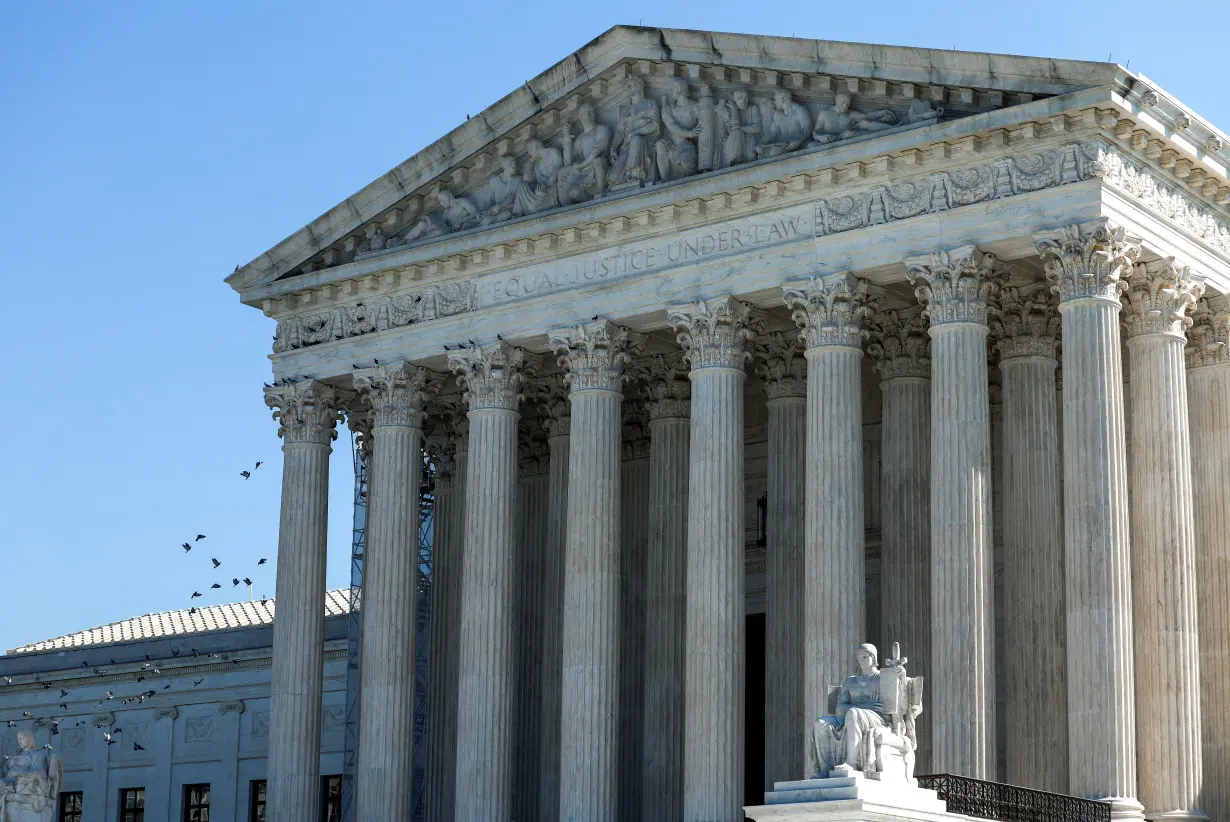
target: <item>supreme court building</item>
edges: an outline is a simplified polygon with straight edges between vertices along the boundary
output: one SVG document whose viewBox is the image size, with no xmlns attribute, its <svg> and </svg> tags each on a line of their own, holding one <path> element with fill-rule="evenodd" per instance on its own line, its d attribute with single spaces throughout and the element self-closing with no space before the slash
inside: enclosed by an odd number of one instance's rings
<svg viewBox="0 0 1230 822">
<path fill-rule="evenodd" d="M 343 422 L 360 435 L 369 472 L 355 799 L 362 822 L 402 822 L 410 817 L 420 450 L 437 462 L 426 793 L 431 822 L 741 821 L 746 783 L 803 778 L 809 722 L 825 710 L 827 688 L 851 673 L 856 644 L 898 642 L 927 687 L 918 770 L 996 780 L 1110 802 L 1118 819 L 1230 817 L 1230 223 L 1227 136 L 1148 79 L 1111 64 L 676 30 L 616 27 L 552 66 L 228 277 L 243 302 L 277 321 L 266 397 L 285 451 L 267 750 L 269 819 L 300 822 L 320 815 L 326 519 L 330 444 Z"/>
</svg>

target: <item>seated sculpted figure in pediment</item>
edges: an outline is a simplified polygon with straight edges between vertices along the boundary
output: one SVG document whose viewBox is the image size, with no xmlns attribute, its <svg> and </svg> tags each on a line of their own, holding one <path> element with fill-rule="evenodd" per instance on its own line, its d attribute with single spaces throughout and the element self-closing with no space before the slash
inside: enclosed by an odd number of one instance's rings
<svg viewBox="0 0 1230 822">
<path fill-rule="evenodd" d="M 386 243 L 386 247 L 410 243 L 420 239 L 428 239 L 475 226 L 480 222 L 480 211 L 468 198 L 455 196 L 447 189 L 441 188 L 430 196 L 439 210 L 432 213 L 427 213 L 408 229 L 396 243 Z"/>
<path fill-rule="evenodd" d="M 837 94 L 833 106 L 822 106 L 815 123 L 812 139 L 815 143 L 824 144 L 848 139 L 891 128 L 897 125 L 896 115 L 890 109 L 885 109 L 862 113 L 851 108 L 853 99 L 849 93 L 842 92 Z"/>
<path fill-rule="evenodd" d="M 874 645 L 864 644 L 855 649 L 858 673 L 845 679 L 830 695 L 832 714 L 820 717 L 813 723 L 810 741 L 811 777 L 845 776 L 856 772 L 872 779 L 908 785 L 914 785 L 913 770 L 916 748 L 915 719 L 921 712 L 922 679 L 907 677 L 904 666 L 907 660 L 901 657 L 894 642 L 894 657 L 883 670 L 877 667 L 878 654 Z"/>
</svg>

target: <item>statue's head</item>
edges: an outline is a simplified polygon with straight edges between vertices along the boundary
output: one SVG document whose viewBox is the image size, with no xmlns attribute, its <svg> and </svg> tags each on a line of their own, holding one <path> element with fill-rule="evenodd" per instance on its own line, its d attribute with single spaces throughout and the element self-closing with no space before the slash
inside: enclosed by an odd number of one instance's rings
<svg viewBox="0 0 1230 822">
<path fill-rule="evenodd" d="M 737 89 L 732 96 L 735 104 L 738 109 L 745 109 L 747 106 L 749 98 L 747 91 L 744 89 Z"/>
<path fill-rule="evenodd" d="M 451 206 L 454 200 L 453 196 L 449 190 L 444 188 L 440 188 L 435 193 L 435 198 L 442 208 L 447 208 Z"/>
<path fill-rule="evenodd" d="M 688 92 L 688 82 L 683 78 L 676 77 L 672 80 L 670 85 L 672 98 L 677 101 L 681 101 L 686 100 Z"/>
<path fill-rule="evenodd" d="M 594 126 L 596 122 L 596 113 L 594 108 L 590 103 L 585 103 L 580 106 L 578 110 L 578 118 L 583 127 L 588 130 Z"/>
<path fill-rule="evenodd" d="M 875 669 L 878 661 L 878 652 L 875 645 L 868 643 L 863 643 L 856 647 L 856 659 L 860 673 L 868 673 Z"/>
<path fill-rule="evenodd" d="M 536 157 L 543 152 L 543 142 L 537 138 L 531 138 L 527 140 L 526 148 L 528 152 L 532 157 Z"/>
<path fill-rule="evenodd" d="M 836 95 L 834 102 L 834 106 L 838 113 L 844 114 L 849 111 L 852 103 L 852 99 L 851 95 L 845 92 L 841 92 Z"/>
<path fill-rule="evenodd" d="M 634 74 L 627 78 L 627 85 L 633 102 L 638 102 L 643 99 L 645 90 L 644 81 L 642 77 Z"/>
<path fill-rule="evenodd" d="M 711 86 L 707 83 L 702 82 L 699 86 L 699 97 L 703 98 L 712 97 L 712 90 Z"/>
<path fill-rule="evenodd" d="M 783 89 L 779 89 L 774 92 L 773 98 L 775 106 L 780 112 L 784 113 L 788 111 L 792 102 L 792 98 L 789 92 Z"/>
<path fill-rule="evenodd" d="M 505 154 L 500 156 L 500 163 L 502 171 L 507 178 L 515 175 L 517 170 L 517 165 L 516 158 L 510 154 Z"/>
<path fill-rule="evenodd" d="M 17 740 L 20 750 L 25 751 L 33 750 L 36 746 L 36 742 L 33 734 L 29 731 L 22 730 L 17 732 Z"/>
</svg>

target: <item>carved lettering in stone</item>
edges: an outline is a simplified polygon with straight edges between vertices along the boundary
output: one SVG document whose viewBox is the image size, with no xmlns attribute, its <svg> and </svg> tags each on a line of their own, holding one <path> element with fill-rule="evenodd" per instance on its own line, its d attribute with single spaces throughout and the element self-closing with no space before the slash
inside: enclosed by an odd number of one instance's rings
<svg viewBox="0 0 1230 822">
<path fill-rule="evenodd" d="M 643 349 L 644 341 L 641 335 L 605 321 L 595 321 L 587 324 L 554 330 L 549 335 L 549 346 L 558 356 L 558 364 L 566 370 L 563 379 L 573 392 L 596 390 L 619 391 L 623 381 L 622 368 L 633 359 L 631 353 Z"/>
<path fill-rule="evenodd" d="M 668 309 L 668 323 L 676 330 L 678 342 L 685 351 L 685 358 L 693 371 L 713 367 L 743 370 L 746 360 L 751 356 L 745 349 L 748 341 L 764 327 L 763 316 L 749 304 L 730 297 L 708 300 L 701 300 Z"/>
<path fill-rule="evenodd" d="M 948 323 L 971 323 L 986 325 L 988 320 L 988 300 L 995 294 L 1000 276 L 994 269 L 996 259 L 994 255 L 982 252 L 973 246 L 964 246 L 956 249 L 939 251 L 905 260 L 907 275 L 932 327 Z"/>
<path fill-rule="evenodd" d="M 1100 299 L 1116 301 L 1126 285 L 1122 276 L 1140 254 L 1139 241 L 1128 238 L 1122 227 L 1110 225 L 1104 218 L 1088 224 L 1067 226 L 1052 234 L 1035 236 L 1036 249 L 1043 259 L 1047 277 L 1053 283 L 1061 302 L 1077 299 Z"/>
</svg>

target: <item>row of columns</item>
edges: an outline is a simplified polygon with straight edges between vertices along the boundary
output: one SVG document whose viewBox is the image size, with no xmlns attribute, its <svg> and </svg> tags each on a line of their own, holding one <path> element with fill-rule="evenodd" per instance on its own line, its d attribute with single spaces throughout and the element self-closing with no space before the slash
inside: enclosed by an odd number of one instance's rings
<svg viewBox="0 0 1230 822">
<path fill-rule="evenodd" d="M 883 396 L 883 619 L 886 637 L 903 640 L 929 693 L 920 770 L 995 777 L 988 337 L 993 333 L 1003 384 L 1009 781 L 1108 800 L 1119 818 L 1198 816 L 1221 801 L 1202 766 L 1198 620 L 1207 645 L 1224 650 L 1230 638 L 1222 538 L 1230 489 L 1230 360 L 1225 306 L 1200 305 L 1201 347 L 1187 352 L 1193 390 L 1188 398 L 1183 344 L 1202 286 L 1174 264 L 1134 265 L 1139 247 L 1102 223 L 1070 228 L 1037 240 L 1057 300 L 1063 340 L 1062 456 L 1059 447 L 1055 305 L 1046 288 L 1002 289 L 995 259 L 970 246 L 905 261 L 925 313 L 878 311 L 866 282 L 838 273 L 790 285 L 782 293 L 802 334 L 762 337 L 759 312 L 731 297 L 669 308 L 685 360 L 653 357 L 642 371 L 650 434 L 644 590 L 629 594 L 620 563 L 636 555 L 622 535 L 621 430 L 625 367 L 642 341 L 628 330 L 600 320 L 550 333 L 569 387 L 537 398 L 548 425 L 549 461 L 536 649 L 543 661 L 535 711 L 517 713 L 512 650 L 517 614 L 517 404 L 532 364 L 524 352 L 506 344 L 472 345 L 449 358 L 466 391 L 468 430 L 451 438 L 461 469 L 440 504 L 437 560 L 460 584 L 436 603 L 437 614 L 457 622 L 455 660 L 433 669 L 433 733 L 428 802 L 432 819 L 511 819 L 514 773 L 537 774 L 536 819 L 615 820 L 638 801 L 621 796 L 630 771 L 620 756 L 629 685 L 621 682 L 621 608 L 643 596 L 645 613 L 639 806 L 643 819 L 739 820 L 743 778 L 744 364 L 755 349 L 769 408 L 768 780 L 797 778 L 805 761 L 807 720 L 824 712 L 827 687 L 848 675 L 850 650 L 865 637 L 860 362 L 869 325 Z M 356 374 L 356 387 L 373 409 L 373 443 L 358 797 L 365 820 L 408 818 L 411 673 L 413 612 L 414 532 L 393 512 L 414 510 L 423 401 L 432 386 L 427 371 L 407 365 Z M 318 753 L 320 643 L 327 460 L 339 399 L 327 385 L 305 381 L 268 390 L 286 441 L 269 772 L 275 819 L 312 818 Z M 1133 520 L 1130 525 L 1119 311 L 1126 303 L 1132 368 Z M 1205 741 L 1206 765 L 1226 769 L 1224 734 Z M 1206 704 L 1225 695 L 1225 671 L 1204 678 Z M 513 733 L 529 721 L 537 726 L 534 749 L 514 748 Z"/>
</svg>

